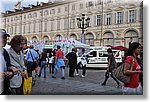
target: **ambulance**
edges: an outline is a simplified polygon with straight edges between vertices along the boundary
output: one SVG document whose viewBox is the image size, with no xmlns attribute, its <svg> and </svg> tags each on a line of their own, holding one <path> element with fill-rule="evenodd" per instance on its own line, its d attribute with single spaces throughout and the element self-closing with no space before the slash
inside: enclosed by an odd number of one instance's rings
<svg viewBox="0 0 150 102">
<path fill-rule="evenodd" d="M 107 57 L 108 59 L 108 54 L 107 49 L 111 47 L 97 46 L 99 47 L 90 47 L 89 50 L 86 54 L 86 55 L 88 59 L 87 67 L 92 68 L 107 68 L 108 64 Z M 122 63 L 122 58 L 121 51 L 119 50 L 112 50 L 116 61 L 118 66 L 119 65 Z M 78 60 L 78 64 L 82 64 L 80 63 L 81 59 L 80 56 L 76 59 Z M 87 48 L 86 50 L 88 50 Z"/>
</svg>

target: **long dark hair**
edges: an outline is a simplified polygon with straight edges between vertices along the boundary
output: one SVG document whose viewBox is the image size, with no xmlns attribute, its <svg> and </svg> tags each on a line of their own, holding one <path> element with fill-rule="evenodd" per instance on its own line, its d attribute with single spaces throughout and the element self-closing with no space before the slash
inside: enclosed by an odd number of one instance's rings
<svg viewBox="0 0 150 102">
<path fill-rule="evenodd" d="M 139 47 L 140 45 L 141 47 L 141 44 L 137 42 L 135 42 L 131 43 L 131 45 L 129 47 L 127 54 L 127 56 L 134 56 L 133 53 L 133 51 Z"/>
</svg>

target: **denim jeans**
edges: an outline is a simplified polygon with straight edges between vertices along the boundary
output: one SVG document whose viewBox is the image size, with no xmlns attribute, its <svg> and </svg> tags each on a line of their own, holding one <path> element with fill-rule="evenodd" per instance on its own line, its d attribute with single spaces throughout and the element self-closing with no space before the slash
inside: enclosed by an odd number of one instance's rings
<svg viewBox="0 0 150 102">
<path fill-rule="evenodd" d="M 41 61 L 41 64 L 39 76 L 40 78 L 42 73 L 43 67 L 44 69 L 44 78 L 46 78 L 46 69 L 47 65 L 46 61 Z"/>
<path fill-rule="evenodd" d="M 56 78 L 57 72 L 57 70 L 61 69 L 62 77 L 65 77 L 65 68 L 64 67 L 66 66 L 59 68 L 54 68 L 54 75 Z"/>
</svg>

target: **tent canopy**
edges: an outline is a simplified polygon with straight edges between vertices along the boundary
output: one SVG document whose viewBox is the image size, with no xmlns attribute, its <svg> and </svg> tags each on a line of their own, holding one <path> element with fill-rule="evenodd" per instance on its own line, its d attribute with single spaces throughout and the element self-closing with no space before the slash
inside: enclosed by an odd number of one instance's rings
<svg viewBox="0 0 150 102">
<path fill-rule="evenodd" d="M 107 47 L 111 47 L 111 48 L 116 50 L 127 51 L 129 49 L 123 46 L 117 46 L 107 45 Z"/>
<path fill-rule="evenodd" d="M 80 48 L 89 47 L 89 45 L 85 44 L 82 43 L 72 38 L 67 40 L 62 41 L 64 40 L 58 41 L 56 41 L 55 45 L 54 43 L 54 48 L 58 45 L 59 45 L 63 48 L 66 47 L 67 48 L 71 48 L 69 47 L 74 48 L 75 47 Z"/>
</svg>

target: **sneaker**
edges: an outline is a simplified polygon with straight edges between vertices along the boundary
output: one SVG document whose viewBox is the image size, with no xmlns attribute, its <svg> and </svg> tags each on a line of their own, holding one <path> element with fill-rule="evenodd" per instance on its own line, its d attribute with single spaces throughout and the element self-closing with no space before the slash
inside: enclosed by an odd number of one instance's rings
<svg viewBox="0 0 150 102">
<path fill-rule="evenodd" d="M 79 76 L 78 72 L 76 75 L 77 76 Z"/>
<path fill-rule="evenodd" d="M 65 79 L 65 77 L 61 77 L 61 79 Z"/>
<path fill-rule="evenodd" d="M 80 77 L 84 78 L 86 76 L 83 75 Z"/>
<path fill-rule="evenodd" d="M 107 84 L 105 83 L 100 84 L 103 86 L 104 86 Z"/>
<path fill-rule="evenodd" d="M 57 78 L 54 76 L 52 76 L 52 78 Z"/>
</svg>

